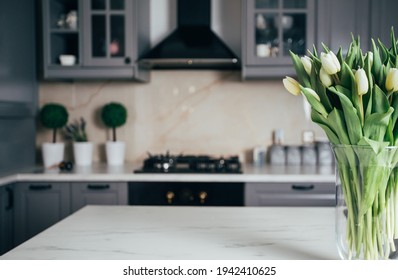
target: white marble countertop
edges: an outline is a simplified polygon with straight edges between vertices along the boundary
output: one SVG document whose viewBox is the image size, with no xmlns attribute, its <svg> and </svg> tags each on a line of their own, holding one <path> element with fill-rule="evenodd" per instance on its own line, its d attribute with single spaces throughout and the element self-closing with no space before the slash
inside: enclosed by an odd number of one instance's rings
<svg viewBox="0 0 398 280">
<path fill-rule="evenodd" d="M 25 170 L 20 170 L 6 174 L 0 175 L 0 186 L 15 182 L 22 181 L 36 182 L 41 181 L 66 181 L 70 182 L 93 181 L 123 182 L 136 181 L 154 181 L 187 182 L 288 182 L 335 182 L 334 166 L 272 166 L 268 165 L 260 167 L 256 167 L 248 164 L 243 165 L 243 174 L 142 174 L 132 173 L 141 166 L 137 164 L 127 163 L 123 166 L 119 167 L 111 167 L 103 163 L 98 164 L 94 164 L 90 167 L 82 167 L 76 166 L 72 172 L 60 172 L 56 170 L 45 170 L 41 167 L 26 168 Z"/>
<path fill-rule="evenodd" d="M 208 259 L 334 259 L 339 259 L 335 243 L 334 226 L 334 208 L 285 208 L 263 207 L 173 207 L 124 206 L 87 206 L 0 257 L 0 259 L 133 259 L 141 260 L 158 259 L 179 259 L 183 260 Z"/>
</svg>

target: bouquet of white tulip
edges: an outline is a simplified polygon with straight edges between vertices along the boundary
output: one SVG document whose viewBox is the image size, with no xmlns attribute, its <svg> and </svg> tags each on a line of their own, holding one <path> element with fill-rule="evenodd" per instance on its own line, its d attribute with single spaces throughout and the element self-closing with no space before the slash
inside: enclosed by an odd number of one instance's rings
<svg viewBox="0 0 398 280">
<path fill-rule="evenodd" d="M 288 91 L 295 95 L 303 94 L 312 108 L 311 117 L 325 132 L 334 148 L 336 163 L 347 209 L 347 226 L 348 258 L 366 258 L 370 259 L 387 258 L 395 249 L 394 238 L 398 238 L 398 172 L 396 167 L 398 160 L 398 48 L 393 29 L 391 29 L 391 47 L 387 48 L 380 40 L 377 45 L 372 38 L 372 50 L 364 54 L 360 47 L 360 40 L 353 38 L 347 53 L 344 58 L 341 47 L 335 55 L 327 46 L 323 45 L 324 51 L 319 56 L 315 46 L 309 56 L 299 57 L 291 51 L 291 56 L 298 77 L 298 81 L 290 77 L 283 78 L 283 84 Z"/>
</svg>

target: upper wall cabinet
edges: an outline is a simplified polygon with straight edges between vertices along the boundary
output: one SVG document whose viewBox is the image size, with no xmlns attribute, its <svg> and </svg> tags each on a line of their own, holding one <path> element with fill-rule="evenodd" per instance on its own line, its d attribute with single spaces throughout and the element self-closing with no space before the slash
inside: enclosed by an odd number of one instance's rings
<svg viewBox="0 0 398 280">
<path fill-rule="evenodd" d="M 314 19 L 315 9 L 315 5 L 314 0 L 248 0 L 242 2 L 242 9 L 243 13 L 242 18 L 243 27 L 242 38 L 242 60 L 243 58 L 242 72 L 243 78 L 278 77 L 288 75 L 292 75 L 294 71 L 289 53 L 289 49 L 298 54 L 304 55 L 307 49 L 314 44 L 315 32 L 315 23 Z"/>
<path fill-rule="evenodd" d="M 43 58 L 43 67 L 42 71 L 44 79 L 135 79 L 141 81 L 148 81 L 148 69 L 140 69 L 136 63 L 137 58 L 149 47 L 149 1 L 139 0 L 42 0 Z"/>
<path fill-rule="evenodd" d="M 351 33 L 356 37 L 360 35 L 361 43 L 361 47 L 363 51 L 369 50 L 370 45 L 369 27 L 373 21 L 371 17 L 370 0 L 317 0 L 317 46 L 320 51 L 322 47 L 321 43 L 326 44 L 329 48 L 335 52 L 337 52 L 340 47 L 342 47 L 343 54 L 347 53 L 350 44 L 352 40 Z"/>
</svg>

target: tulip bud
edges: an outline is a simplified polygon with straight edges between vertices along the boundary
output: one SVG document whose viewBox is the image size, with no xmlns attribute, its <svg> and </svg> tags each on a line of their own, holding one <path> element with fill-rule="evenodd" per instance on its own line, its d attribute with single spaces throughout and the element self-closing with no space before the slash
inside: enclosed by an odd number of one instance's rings
<svg viewBox="0 0 398 280">
<path fill-rule="evenodd" d="M 387 91 L 391 92 L 395 92 L 398 91 L 398 69 L 396 68 L 391 68 L 388 73 L 387 75 L 386 82 L 385 86 L 386 86 Z"/>
<path fill-rule="evenodd" d="M 341 70 L 341 68 L 340 63 L 335 55 L 331 50 L 328 54 L 321 52 L 321 58 L 322 66 L 327 74 L 331 75 L 335 74 Z"/>
<path fill-rule="evenodd" d="M 373 62 L 373 52 L 369 52 L 366 54 L 368 54 L 370 65 L 372 68 Z"/>
<path fill-rule="evenodd" d="M 300 86 L 300 84 L 294 79 L 290 77 L 286 76 L 287 77 L 283 79 L 283 84 L 287 91 L 288 91 L 292 94 L 297 96 L 298 95 L 301 93 Z"/>
<path fill-rule="evenodd" d="M 309 88 L 305 88 L 305 90 L 309 93 L 316 99 L 320 102 L 320 98 L 319 96 L 313 89 Z"/>
<path fill-rule="evenodd" d="M 369 88 L 368 79 L 366 75 L 366 73 L 364 69 L 358 69 L 355 74 L 355 80 L 357 88 L 357 94 L 359 95 L 363 95 L 367 93 Z"/>
<path fill-rule="evenodd" d="M 330 75 L 326 73 L 326 72 L 323 67 L 321 67 L 319 75 L 320 79 L 322 83 L 325 87 L 330 87 L 333 83 L 333 81 Z"/>
<path fill-rule="evenodd" d="M 310 74 L 311 76 L 312 65 L 312 61 L 308 56 L 304 56 L 300 58 L 305 70 L 309 76 Z"/>
</svg>

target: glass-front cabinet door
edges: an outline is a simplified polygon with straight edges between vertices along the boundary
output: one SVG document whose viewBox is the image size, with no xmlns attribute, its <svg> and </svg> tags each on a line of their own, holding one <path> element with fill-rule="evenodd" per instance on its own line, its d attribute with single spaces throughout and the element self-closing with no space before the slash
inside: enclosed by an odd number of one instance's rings
<svg viewBox="0 0 398 280">
<path fill-rule="evenodd" d="M 247 14 L 246 31 L 247 44 L 246 49 L 246 64 L 251 65 L 287 65 L 291 64 L 291 59 L 289 55 L 289 50 L 299 55 L 304 55 L 314 42 L 314 0 L 248 0 L 246 10 Z"/>
<path fill-rule="evenodd" d="M 132 22 L 132 0 L 85 0 L 84 4 L 85 11 L 87 12 L 85 20 L 85 34 L 84 55 L 86 64 L 96 66 L 100 65 L 105 66 L 123 66 L 131 63 L 133 49 L 132 40 L 133 33 Z"/>
</svg>

